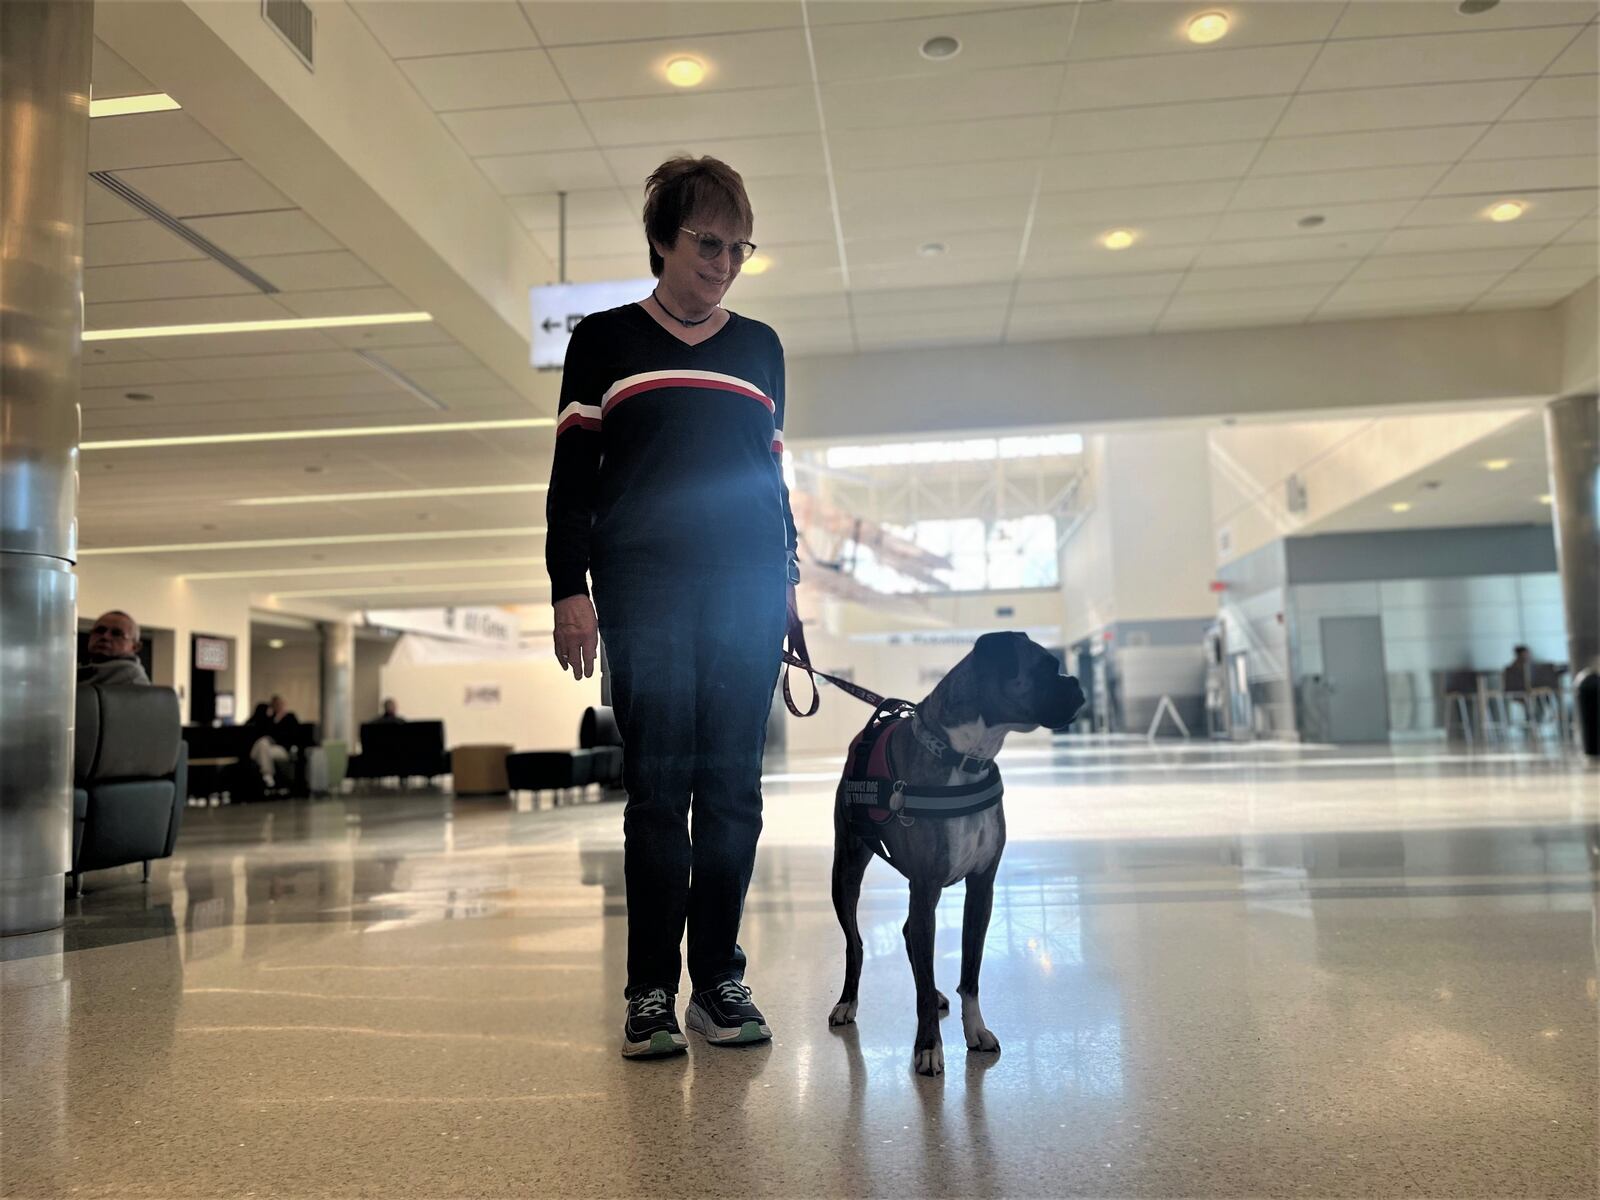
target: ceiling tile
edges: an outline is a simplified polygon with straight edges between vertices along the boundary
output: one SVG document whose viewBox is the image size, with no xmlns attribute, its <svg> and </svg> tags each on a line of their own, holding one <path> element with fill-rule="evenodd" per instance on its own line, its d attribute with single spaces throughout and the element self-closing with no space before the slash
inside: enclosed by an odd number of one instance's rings
<svg viewBox="0 0 1600 1200">
<path fill-rule="evenodd" d="M 1580 31 L 1569 46 L 1548 69 L 1548 74 L 1558 76 L 1593 75 L 1600 70 L 1600 27 L 1592 22 Z"/>
<path fill-rule="evenodd" d="M 826 166 L 820 134 L 803 133 L 768 137 L 712 140 L 607 148 L 603 152 L 617 177 L 642 191 L 644 182 L 662 162 L 684 155 L 715 157 L 731 165 L 747 180 L 766 177 L 801 174 L 824 175 Z"/>
<path fill-rule="evenodd" d="M 235 257 L 241 258 L 257 255 L 281 253 L 306 253 L 338 250 L 340 244 L 301 210 L 290 209 L 285 211 L 253 212 L 189 219 L 186 224 Z"/>
<path fill-rule="evenodd" d="M 1014 336 L 1026 331 L 1042 333 L 1053 327 L 1059 328 L 1088 322 L 1105 323 L 1149 323 L 1157 318 L 1167 302 L 1165 295 L 1143 297 L 1108 297 L 1092 300 L 1031 304 L 1025 307 L 1020 305 L 1012 312 L 1007 334 Z"/>
<path fill-rule="evenodd" d="M 1483 222 L 1488 209 L 1506 198 L 1505 192 L 1484 192 L 1459 195 L 1430 197 L 1419 202 L 1402 224 L 1408 226 L 1426 226 Z M 1533 193 L 1517 197 L 1527 205 L 1525 219 L 1544 220 L 1581 217 L 1593 211 L 1598 193 L 1594 186 L 1561 191 Z"/>
<path fill-rule="evenodd" d="M 347 375 L 364 374 L 370 367 L 348 350 L 333 349 L 311 351 L 221 355 L 183 360 L 182 364 L 189 378 L 200 381 L 221 381 L 313 375 Z"/>
<path fill-rule="evenodd" d="M 346 251 L 332 251 L 317 253 L 272 255 L 248 258 L 244 264 L 285 292 L 342 288 L 358 288 L 382 285 L 384 281 L 353 254 Z"/>
<path fill-rule="evenodd" d="M 1570 268 L 1558 269 L 1520 269 L 1502 280 L 1493 288 L 1497 294 L 1556 293 L 1563 296 L 1584 286 L 1596 277 L 1593 267 Z"/>
<path fill-rule="evenodd" d="M 864 290 L 885 290 L 919 288 L 936 288 L 1005 282 L 1011 279 L 1015 269 L 1015 259 L 993 259 L 981 257 L 946 257 L 929 259 L 912 258 L 899 262 L 884 262 L 851 267 L 851 283 L 853 288 Z"/>
<path fill-rule="evenodd" d="M 882 202 L 900 203 L 912 210 L 925 195 L 955 200 L 1031 193 L 1038 166 L 1031 160 L 952 166 L 916 167 L 890 171 L 837 172 L 836 183 L 841 210 L 847 215 L 858 206 L 874 206 Z"/>
<path fill-rule="evenodd" d="M 612 226 L 585 226 L 570 228 L 567 232 L 567 252 L 569 257 L 586 258 L 601 256 L 628 254 L 642 255 L 646 251 L 641 222 L 635 221 L 624 225 Z M 540 230 L 535 235 L 540 245 L 553 260 L 559 256 L 560 243 L 558 230 Z"/>
<path fill-rule="evenodd" d="M 664 0 L 645 2 L 610 0 L 603 4 L 580 4 L 563 0 L 540 2 L 525 0 L 522 6 L 545 44 L 552 46 L 657 38 L 685 38 L 699 35 L 794 27 L 803 24 L 801 5 L 795 0 L 756 2 L 731 0 L 715 3 L 689 3 Z"/>
<path fill-rule="evenodd" d="M 1473 192 L 1504 191 L 1508 193 L 1545 189 L 1593 187 L 1600 173 L 1595 154 L 1580 156 L 1473 161 L 1455 166 L 1440 181 L 1436 189 L 1443 192 Z"/>
<path fill-rule="evenodd" d="M 1242 291 L 1265 295 L 1277 290 L 1297 288 L 1312 291 L 1317 284 L 1328 285 L 1342 281 L 1350 274 L 1351 264 L 1349 260 L 1309 260 L 1248 267 L 1193 269 L 1186 276 L 1179 292 L 1180 296 L 1202 293 Z"/>
<path fill-rule="evenodd" d="M 1297 312 L 1302 320 L 1318 304 L 1327 297 L 1337 279 L 1325 279 L 1281 286 L 1256 286 L 1237 289 L 1191 290 L 1186 285 L 1172 299 L 1166 311 L 1168 316 L 1185 317 L 1205 313 L 1245 313 L 1284 310 Z"/>
<path fill-rule="evenodd" d="M 1260 139 L 1271 133 L 1284 106 L 1284 98 L 1275 96 L 1160 105 L 1057 115 L 1050 151 L 1059 154 L 1129 150 L 1156 147 L 1190 148 L 1201 144 Z"/>
<path fill-rule="evenodd" d="M 1232 207 L 1242 209 L 1262 209 L 1306 206 L 1308 212 L 1320 211 L 1320 205 L 1418 197 L 1426 194 L 1449 168 L 1436 164 L 1277 176 L 1246 179 L 1239 187 Z"/>
<path fill-rule="evenodd" d="M 148 390 L 149 386 L 182 382 L 195 382 L 195 377 L 180 363 L 156 361 L 141 357 L 127 361 L 110 363 L 86 360 L 80 369 L 80 386 L 85 389 Z"/>
<path fill-rule="evenodd" d="M 142 167 L 235 159 L 233 152 L 209 135 L 192 117 L 181 111 L 160 112 L 95 118 L 89 124 L 88 168 L 92 171 L 120 171 Z"/>
<path fill-rule="evenodd" d="M 86 225 L 84 233 L 85 265 L 90 268 L 138 263 L 163 262 L 202 258 L 199 251 L 164 227 L 150 219 Z"/>
<path fill-rule="evenodd" d="M 874 319 L 922 313 L 958 310 L 986 311 L 1005 307 L 1011 300 L 1012 285 L 1007 282 L 961 287 L 870 291 L 858 290 L 851 296 L 851 308 L 856 317 Z"/>
<path fill-rule="evenodd" d="M 837 271 L 839 264 L 839 255 L 836 241 L 821 241 L 794 243 L 762 242 L 761 254 L 770 260 L 771 268 L 759 278 L 770 278 L 780 283 L 787 272 L 806 273 L 821 271 Z M 745 281 L 758 278 L 752 274 L 741 277 Z"/>
<path fill-rule="evenodd" d="M 490 181 L 504 194 L 513 194 L 602 188 L 614 182 L 607 164 L 598 149 L 562 152 L 484 157 L 476 160 Z"/>
<path fill-rule="evenodd" d="M 118 346 L 135 346 L 151 355 L 166 360 L 181 360 L 192 373 L 198 377 L 204 374 L 201 369 L 187 366 L 190 360 L 222 356 L 237 356 L 308 353 L 336 348 L 336 344 L 325 332 L 301 330 L 200 335 L 133 340 L 111 344 Z M 286 318 L 292 315 L 280 306 L 277 316 Z M 349 330 L 329 332 L 360 333 L 369 331 Z M 412 327 L 391 327 L 397 329 Z"/>
<path fill-rule="evenodd" d="M 1560 27 L 1493 32 L 1411 36 L 1391 39 L 1337 41 L 1327 44 L 1300 90 L 1313 91 L 1537 76 L 1558 56 L 1572 38 L 1572 30 Z"/>
<path fill-rule="evenodd" d="M 1227 267 L 1324 259 L 1358 259 L 1375 249 L 1385 237 L 1380 232 L 1322 235 L 1307 234 L 1297 237 L 1215 243 L 1201 249 L 1195 263 L 1197 268 Z"/>
<path fill-rule="evenodd" d="M 1531 247 L 1524 246 L 1476 250 L 1456 250 L 1444 252 L 1413 254 L 1387 254 L 1373 257 L 1362 263 L 1350 276 L 1351 282 L 1428 277 L 1441 275 L 1504 272 L 1511 271 L 1530 259 Z"/>
<path fill-rule="evenodd" d="M 1080 276 L 1065 278 L 1020 280 L 1016 288 L 1014 317 L 1023 312 L 1063 305 L 1082 305 L 1089 301 L 1123 299 L 1163 300 L 1175 290 L 1185 275 L 1180 271 L 1165 271 L 1114 276 Z"/>
<path fill-rule="evenodd" d="M 96 38 L 93 44 L 91 74 L 91 91 L 94 98 L 110 98 L 129 95 L 144 95 L 159 91 L 150 81 L 134 69 L 103 42 Z"/>
<path fill-rule="evenodd" d="M 1016 344 L 1123 336 L 1140 336 L 1150 333 L 1154 318 L 1133 318 L 1124 320 L 1090 316 L 1075 320 L 1063 320 L 1035 326 L 1015 321 L 1008 329 L 1005 339 L 1006 344 Z"/>
<path fill-rule="evenodd" d="M 913 20 L 896 20 L 863 25 L 819 27 L 812 31 L 819 80 L 823 83 L 917 75 L 946 79 L 973 71 L 1064 59 L 1075 14 L 1069 5 L 1052 5 Z M 962 43 L 957 57 L 930 61 L 919 52 L 926 39 L 937 35 L 956 37 Z"/>
<path fill-rule="evenodd" d="M 1498 119 L 1527 86 L 1524 80 L 1497 81 L 1404 86 L 1301 94 L 1293 98 L 1276 133 L 1282 137 L 1454 124 L 1486 124 Z"/>
<path fill-rule="evenodd" d="M 1560 241 L 1546 247 L 1527 259 L 1523 266 L 1530 270 L 1579 269 L 1587 270 L 1591 275 L 1600 273 L 1600 246 L 1593 241 L 1583 242 Z M 1592 239 L 1596 236 L 1596 229 L 1592 225 L 1578 230 Z"/>
<path fill-rule="evenodd" d="M 1092 187 L 1136 187 L 1163 184 L 1238 178 L 1244 175 L 1260 149 L 1259 142 L 1230 142 L 1220 144 L 1160 149 L 1072 155 L 1052 159 L 1045 163 L 1043 186 L 1046 191 L 1066 191 Z"/>
<path fill-rule="evenodd" d="M 1472 32 L 1580 23 L 1594 18 L 1594 5 L 1578 0 L 1517 0 L 1480 13 L 1464 17 L 1453 3 L 1428 4 L 1414 3 L 1362 3 L 1349 5 L 1333 34 L 1335 38 L 1370 38 L 1432 33 Z"/>
<path fill-rule="evenodd" d="M 1595 115 L 1584 118 L 1522 122 L 1504 122 L 1489 131 L 1466 155 L 1468 161 L 1484 159 L 1505 159 L 1592 155 L 1600 144 L 1600 125 Z"/>
<path fill-rule="evenodd" d="M 1454 125 L 1441 127 L 1376 131 L 1272 139 L 1267 145 L 1252 171 L 1254 177 L 1318 171 L 1338 171 L 1432 163 L 1452 163 L 1459 159 L 1485 131 L 1483 126 Z"/>
<path fill-rule="evenodd" d="M 436 323 L 384 326 L 365 328 L 333 329 L 326 332 L 327 343 L 365 349 L 453 344 L 449 334 Z"/>
<path fill-rule="evenodd" d="M 669 96 L 583 102 L 580 107 L 599 145 L 646 144 L 698 139 L 756 137 L 787 133 L 817 132 L 819 123 L 811 87 L 781 87 L 729 93 L 681 94 Z"/>
<path fill-rule="evenodd" d="M 1600 103 L 1600 76 L 1581 76 L 1540 79 L 1530 85 L 1521 97 L 1504 116 L 1503 120 L 1512 121 L 1592 117 Z"/>
<path fill-rule="evenodd" d="M 555 103 L 567 100 L 561 81 L 542 50 L 521 49 L 501 51 L 403 60 L 400 65 L 418 91 L 435 111 Z"/>
<path fill-rule="evenodd" d="M 639 207 L 627 202 L 621 190 L 612 185 L 598 189 L 575 189 L 567 195 L 567 220 L 569 228 L 588 225 L 617 225 L 638 221 L 642 210 L 642 193 Z M 560 223 L 559 196 L 554 192 L 540 194 L 522 195 L 509 198 L 508 203 L 526 228 L 536 230 L 558 230 Z"/>
<path fill-rule="evenodd" d="M 1300 325 L 1315 311 L 1314 306 L 1303 303 L 1280 303 L 1271 307 L 1212 310 L 1201 308 L 1168 313 L 1158 322 L 1155 333 L 1177 333 L 1232 329 L 1252 329 L 1282 325 Z"/>
<path fill-rule="evenodd" d="M 237 321 L 282 319 L 295 315 L 272 298 L 258 294 L 187 299 L 171 299 L 85 305 L 85 329 L 94 330 Z"/>
<path fill-rule="evenodd" d="M 736 302 L 733 306 L 736 311 L 775 326 L 782 332 L 791 322 L 810 320 L 831 320 L 848 319 L 849 303 L 843 291 L 830 294 L 788 297 L 776 296 Z"/>
<path fill-rule="evenodd" d="M 119 222 L 146 219 L 143 213 L 98 183 L 91 181 L 85 191 L 85 221 L 90 224 Z"/>
<path fill-rule="evenodd" d="M 1222 212 L 1227 207 L 1236 185 L 1235 180 L 1217 180 L 1146 187 L 1127 187 L 1041 193 L 1035 215 L 1035 225 L 1105 221 L 1113 225 L 1146 219 Z"/>
<path fill-rule="evenodd" d="M 987 160 L 1021 159 L 1042 154 L 1050 136 L 1051 118 L 1047 114 L 877 129 L 869 128 L 830 131 L 829 144 L 835 169 L 847 171 L 893 168 L 943 163 L 966 163 Z"/>
<path fill-rule="evenodd" d="M 691 94 L 701 95 L 724 90 L 810 85 L 811 69 L 803 30 L 793 28 L 723 35 L 703 35 L 644 41 L 625 41 L 550 49 L 549 55 L 572 97 L 578 101 L 641 96 L 674 96 L 687 94 L 666 79 L 665 67 L 673 58 L 686 55 L 699 59 L 706 67 L 706 78 Z"/>
<path fill-rule="evenodd" d="M 401 58 L 536 46 L 539 42 L 517 5 L 499 0 L 354 0 L 351 5 L 392 57 Z"/>
<path fill-rule="evenodd" d="M 1203 9 L 1191 4 L 1144 0 L 1137 4 L 1083 5 L 1070 51 L 1073 59 L 1100 58 L 1166 54 L 1198 58 L 1218 53 L 1218 48 L 1193 45 L 1186 36 L 1187 23 Z M 1297 0 L 1293 3 L 1231 5 L 1227 10 L 1231 19 L 1226 44 L 1229 49 L 1266 45 L 1321 41 L 1333 28 L 1344 6 L 1334 0 Z"/>
<path fill-rule="evenodd" d="M 1266 238 L 1306 236 L 1310 232 L 1299 228 L 1298 221 L 1304 217 L 1321 216 L 1323 221 L 1311 235 L 1324 237 L 1338 233 L 1388 230 L 1397 227 L 1412 209 L 1414 201 L 1401 200 L 1363 204 L 1327 205 L 1318 207 L 1314 213 L 1304 209 L 1234 211 L 1221 216 L 1212 234 L 1212 241 L 1257 240 Z"/>
<path fill-rule="evenodd" d="M 1013 230 L 980 232 L 970 231 L 952 233 L 939 240 L 947 249 L 944 258 L 983 258 L 1013 269 L 1021 247 L 1021 227 Z M 847 241 L 846 250 L 852 273 L 879 265 L 905 265 L 913 263 L 919 258 L 919 247 L 927 241 L 912 233 L 901 236 L 875 236 Z"/>
<path fill-rule="evenodd" d="M 1161 55 L 1074 63 L 1068 72 L 1060 106 L 1065 111 L 1248 97 L 1283 95 L 1293 92 L 1319 48 L 1309 44 L 1289 46 L 1232 50 L 1213 50 L 1204 54 Z"/>
<path fill-rule="evenodd" d="M 1369 303 L 1380 305 L 1396 302 L 1413 302 L 1432 301 L 1469 303 L 1502 278 L 1500 273 L 1469 274 L 1403 279 L 1353 281 L 1345 283 L 1329 299 L 1329 305 L 1337 307 L 1353 304 Z"/>
<path fill-rule="evenodd" d="M 1011 196 L 952 199 L 933 197 L 909 206 L 895 199 L 860 203 L 843 212 L 842 223 L 846 238 L 912 235 L 921 241 L 938 240 L 955 232 L 1015 229 L 1020 231 L 1027 216 L 1028 195 L 1019 193 Z"/>
<path fill-rule="evenodd" d="M 1056 64 L 959 73 L 947 76 L 891 78 L 834 83 L 822 86 L 823 106 L 830 135 L 834 130 L 909 125 L 1037 114 L 1050 111 L 1057 101 L 1064 69 Z"/>
<path fill-rule="evenodd" d="M 838 24 L 856 24 L 894 20 L 904 21 L 921 20 L 933 17 L 949 17 L 991 10 L 994 6 L 993 0 L 812 0 L 806 7 L 811 24 L 817 27 Z M 1047 3 L 1072 3 L 1076 0 L 1043 0 Z"/>
<path fill-rule="evenodd" d="M 118 171 L 119 179 L 174 216 L 183 217 L 262 210 L 293 208 L 291 202 L 242 161 L 231 160 Z"/>
<path fill-rule="evenodd" d="M 395 289 L 387 287 L 363 288 L 282 293 L 278 298 L 283 305 L 296 315 L 307 317 L 340 316 L 415 311 L 416 306 Z"/>
<path fill-rule="evenodd" d="M 152 263 L 87 268 L 84 272 L 84 297 L 87 304 L 96 304 L 138 300 L 231 295 L 257 292 L 256 288 L 231 270 L 208 258 L 191 261 Z"/>
<path fill-rule="evenodd" d="M 907 337 L 926 339 L 961 338 L 998 340 L 1006 315 L 1005 308 L 1003 304 L 986 307 L 926 312 L 876 313 L 856 312 L 853 318 L 858 337 L 864 343 L 880 340 Z"/>
<path fill-rule="evenodd" d="M 1103 222 L 1081 223 L 1065 222 L 1035 223 L 1030 241 L 1030 254 L 1097 254 L 1113 260 L 1137 250 L 1199 245 L 1207 241 L 1218 218 L 1213 213 L 1195 216 L 1163 218 L 1128 223 L 1128 227 L 1137 234 L 1135 247 L 1118 251 L 1107 250 L 1100 243 L 1101 237 L 1112 227 Z"/>
<path fill-rule="evenodd" d="M 573 104 L 546 104 L 445 113 L 440 118 L 469 154 L 475 156 L 499 155 L 592 148 L 593 141 Z"/>
<path fill-rule="evenodd" d="M 1195 260 L 1198 250 L 1196 246 L 1178 246 L 1168 247 L 1137 245 L 1126 250 L 1113 252 L 1097 247 L 1092 253 L 1070 252 L 1044 252 L 1031 247 L 1021 272 L 1022 277 L 1030 279 L 1048 279 L 1079 275 L 1090 276 L 1133 275 L 1187 270 Z"/>
<path fill-rule="evenodd" d="M 1503 223 L 1482 222 L 1438 227 L 1400 229 L 1388 234 L 1383 243 L 1383 253 L 1409 253 L 1453 250 L 1496 249 L 1518 246 L 1542 246 L 1569 228 L 1570 221 L 1532 221 L 1524 219 L 1515 222 Z"/>
</svg>

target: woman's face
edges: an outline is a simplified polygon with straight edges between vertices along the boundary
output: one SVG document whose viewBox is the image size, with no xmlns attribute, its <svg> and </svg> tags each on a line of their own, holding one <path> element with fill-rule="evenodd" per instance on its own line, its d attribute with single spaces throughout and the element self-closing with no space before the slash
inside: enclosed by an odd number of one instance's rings
<svg viewBox="0 0 1600 1200">
<path fill-rule="evenodd" d="M 742 263 L 728 243 L 748 238 L 748 232 L 738 227 L 728 218 L 697 215 L 683 221 L 683 226 L 699 234 L 717 237 L 725 244 L 713 259 L 702 258 L 697 237 L 680 229 L 675 243 L 670 246 L 653 243 L 664 263 L 661 279 L 671 294 L 679 298 L 680 303 L 693 302 L 695 309 L 709 309 L 718 305 L 739 273 Z"/>
</svg>

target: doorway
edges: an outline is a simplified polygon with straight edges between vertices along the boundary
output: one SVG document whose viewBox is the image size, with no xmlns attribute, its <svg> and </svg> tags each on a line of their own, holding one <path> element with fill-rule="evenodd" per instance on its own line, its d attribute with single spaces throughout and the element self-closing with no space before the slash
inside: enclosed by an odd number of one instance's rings
<svg viewBox="0 0 1600 1200">
<path fill-rule="evenodd" d="M 1333 743 L 1380 743 L 1389 741 L 1390 725 L 1381 618 L 1376 616 L 1324 617 L 1320 621 L 1321 642 L 1328 711 L 1326 738 Z"/>
</svg>

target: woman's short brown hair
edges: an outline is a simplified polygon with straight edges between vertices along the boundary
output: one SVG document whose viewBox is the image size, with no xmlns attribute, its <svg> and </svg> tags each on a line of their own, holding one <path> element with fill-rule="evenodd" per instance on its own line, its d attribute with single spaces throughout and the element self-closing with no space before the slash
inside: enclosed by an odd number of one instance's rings
<svg viewBox="0 0 1600 1200">
<path fill-rule="evenodd" d="M 652 274 L 659 278 L 665 265 L 653 244 L 675 245 L 679 230 L 692 216 L 724 218 L 734 223 L 746 239 L 753 232 L 753 212 L 740 175 L 724 162 L 708 156 L 698 158 L 686 156 L 668 160 L 660 165 L 647 180 L 643 216 Z"/>
</svg>

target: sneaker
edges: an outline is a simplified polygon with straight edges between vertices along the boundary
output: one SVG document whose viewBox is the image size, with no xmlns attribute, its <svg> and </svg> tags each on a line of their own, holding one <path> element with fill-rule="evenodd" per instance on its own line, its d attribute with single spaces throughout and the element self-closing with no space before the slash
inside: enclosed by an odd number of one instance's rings
<svg viewBox="0 0 1600 1200">
<path fill-rule="evenodd" d="M 632 1058 L 656 1057 L 684 1052 L 687 1048 L 687 1040 L 680 1028 L 675 1013 L 675 996 L 660 987 L 630 998 L 623 1030 L 622 1056 Z"/>
<path fill-rule="evenodd" d="M 693 992 L 686 1016 L 688 1028 L 715 1044 L 747 1044 L 768 1040 L 773 1035 L 762 1014 L 752 1001 L 750 989 L 740 981 L 729 979 L 710 989 Z"/>
</svg>

